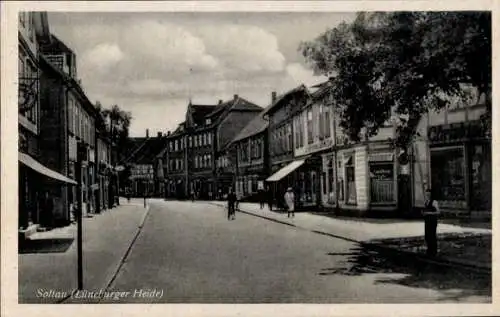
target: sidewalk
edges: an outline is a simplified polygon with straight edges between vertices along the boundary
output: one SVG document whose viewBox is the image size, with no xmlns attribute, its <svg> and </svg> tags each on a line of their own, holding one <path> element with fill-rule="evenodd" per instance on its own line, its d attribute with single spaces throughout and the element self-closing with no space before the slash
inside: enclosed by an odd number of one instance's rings
<svg viewBox="0 0 500 317">
<path fill-rule="evenodd" d="M 105 288 L 115 274 L 123 258 L 144 220 L 149 208 L 145 209 L 143 205 L 133 201 L 129 204 L 122 200 L 120 206 L 96 215 L 91 218 L 83 218 L 83 275 L 84 279 L 83 286 L 85 290 L 97 290 Z M 43 243 L 50 240 L 49 244 L 53 245 L 53 241 L 69 241 L 68 246 L 42 253 L 37 252 L 31 253 L 19 254 L 19 267 L 18 271 L 19 281 L 19 303 L 58 303 L 69 293 L 77 287 L 77 228 L 74 224 L 67 227 L 34 234 L 31 238 L 37 242 Z"/>
<path fill-rule="evenodd" d="M 340 218 L 334 218 L 307 212 L 297 212 L 294 218 L 288 218 L 287 214 L 269 210 L 267 206 L 260 210 L 259 204 L 251 203 L 240 203 L 239 210 L 249 214 L 310 231 L 379 248 L 389 249 L 408 255 L 412 254 L 420 257 L 425 250 L 423 237 L 424 233 L 424 225 L 423 220 L 410 220 L 388 219 L 373 221 L 361 218 L 352 219 Z M 446 242 L 439 245 L 446 257 L 438 260 L 458 265 L 476 266 L 482 269 L 491 269 L 491 229 L 476 228 L 450 224 L 440 223 L 437 230 L 440 240 Z M 471 264 L 467 259 L 462 259 L 466 252 L 473 260 L 475 256 L 470 254 L 472 250 L 480 246 L 489 253 L 482 256 L 480 262 Z M 225 206 L 226 202 L 214 201 L 214 205 Z M 463 241 L 479 240 L 473 243 Z"/>
</svg>

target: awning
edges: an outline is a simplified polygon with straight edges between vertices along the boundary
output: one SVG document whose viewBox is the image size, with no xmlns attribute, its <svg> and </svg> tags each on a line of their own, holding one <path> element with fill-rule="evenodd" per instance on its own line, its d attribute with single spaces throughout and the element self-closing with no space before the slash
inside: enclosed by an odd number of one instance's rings
<svg viewBox="0 0 500 317">
<path fill-rule="evenodd" d="M 297 160 L 290 163 L 286 166 L 282 168 L 275 173 L 273 175 L 266 179 L 266 181 L 271 182 L 280 180 L 295 170 L 299 167 L 304 164 L 305 160 Z"/>
<path fill-rule="evenodd" d="M 30 156 L 24 153 L 19 152 L 19 161 L 26 166 L 37 172 L 46 176 L 53 179 L 63 182 L 76 185 L 77 182 L 59 173 L 48 168 L 40 163 Z"/>
</svg>

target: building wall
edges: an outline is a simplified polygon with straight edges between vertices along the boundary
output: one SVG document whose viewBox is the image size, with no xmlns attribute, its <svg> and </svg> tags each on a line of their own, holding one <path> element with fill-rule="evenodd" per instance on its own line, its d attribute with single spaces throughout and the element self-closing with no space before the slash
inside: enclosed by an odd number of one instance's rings
<svg viewBox="0 0 500 317">
<path fill-rule="evenodd" d="M 412 145 L 413 154 L 412 177 L 413 204 L 417 208 L 422 208 L 425 201 L 425 190 L 432 187 L 432 175 L 436 173 L 432 168 L 432 153 L 437 153 L 439 151 L 451 150 L 455 149 L 460 152 L 463 157 L 460 161 L 463 168 L 466 196 L 463 200 L 440 201 L 442 208 L 452 209 L 460 212 L 466 210 L 469 206 L 474 209 L 474 206 L 470 206 L 471 192 L 470 188 L 471 184 L 471 167 L 472 163 L 468 162 L 471 158 L 469 152 L 473 149 L 472 146 L 477 143 L 476 141 L 462 142 L 455 142 L 451 141 L 447 144 L 438 145 L 434 145 L 430 142 L 428 134 L 429 128 L 444 125 L 465 123 L 479 120 L 480 116 L 485 113 L 486 107 L 477 105 L 471 106 L 460 105 L 462 106 L 452 108 L 438 112 L 433 111 L 423 117 L 418 127 L 418 131 L 421 136 L 416 138 Z M 489 159 L 481 163 L 491 166 Z M 488 141 L 484 143 L 487 145 Z"/>
<path fill-rule="evenodd" d="M 217 135 L 217 145 L 218 151 L 229 142 L 234 139 L 241 130 L 253 119 L 260 113 L 256 111 L 230 111 L 227 115 L 221 122 L 218 126 L 216 131 Z"/>
</svg>

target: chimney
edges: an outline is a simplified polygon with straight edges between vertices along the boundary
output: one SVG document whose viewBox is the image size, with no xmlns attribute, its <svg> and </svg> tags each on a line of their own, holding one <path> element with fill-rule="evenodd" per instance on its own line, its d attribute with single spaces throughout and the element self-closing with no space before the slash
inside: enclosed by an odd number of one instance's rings
<svg viewBox="0 0 500 317">
<path fill-rule="evenodd" d="M 221 99 L 219 99 L 218 103 L 219 105 L 222 104 L 223 100 Z"/>
<path fill-rule="evenodd" d="M 172 131 L 168 131 L 167 134 L 167 136 L 170 136 L 171 132 Z"/>
<path fill-rule="evenodd" d="M 234 94 L 234 100 L 237 100 L 239 98 L 238 94 Z"/>
<path fill-rule="evenodd" d="M 161 138 L 162 136 L 162 132 L 158 132 L 157 134 L 158 138 Z"/>
<path fill-rule="evenodd" d="M 273 91 L 271 95 L 272 99 L 272 103 L 275 103 L 277 95 L 276 91 Z"/>
<path fill-rule="evenodd" d="M 149 138 L 149 129 L 146 129 L 146 138 Z"/>
</svg>

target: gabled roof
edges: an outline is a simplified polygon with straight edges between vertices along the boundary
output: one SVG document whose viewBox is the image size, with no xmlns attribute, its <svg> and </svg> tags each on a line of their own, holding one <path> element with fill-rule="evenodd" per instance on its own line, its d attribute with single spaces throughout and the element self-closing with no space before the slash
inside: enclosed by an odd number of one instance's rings
<svg viewBox="0 0 500 317">
<path fill-rule="evenodd" d="M 274 102 L 264 110 L 263 115 L 265 115 L 272 111 L 270 110 L 275 110 L 280 103 L 287 97 L 298 92 L 303 91 L 307 94 L 309 94 L 309 92 L 307 88 L 304 84 L 301 84 L 301 85 L 278 96 Z"/>
<path fill-rule="evenodd" d="M 215 105 L 200 105 L 190 104 L 191 108 L 191 114 L 193 121 L 196 125 L 200 125 L 204 124 L 204 120 L 206 116 L 213 112 L 216 107 Z"/>
<path fill-rule="evenodd" d="M 207 117 L 210 117 L 213 121 L 217 119 L 224 113 L 232 110 L 243 111 L 262 111 L 262 107 L 259 106 L 239 96 L 235 98 L 225 102 L 220 103 Z"/>
<path fill-rule="evenodd" d="M 129 138 L 128 147 L 126 150 L 124 155 L 125 159 L 122 160 L 121 163 L 126 163 L 131 162 L 133 158 L 136 154 L 144 145 L 147 138 L 143 137 L 131 137 L 133 138 Z"/>
<path fill-rule="evenodd" d="M 250 121 L 230 143 L 234 143 L 238 141 L 242 140 L 255 135 L 261 132 L 265 131 L 268 126 L 268 121 L 265 120 L 263 116 L 264 111 L 255 116 L 255 118 Z"/>
<path fill-rule="evenodd" d="M 165 149 L 166 138 L 162 137 L 154 137 L 150 138 L 132 138 L 132 141 L 137 145 L 131 154 L 125 161 L 125 163 L 134 164 L 152 164 L 157 156 L 161 151 Z"/>
</svg>

